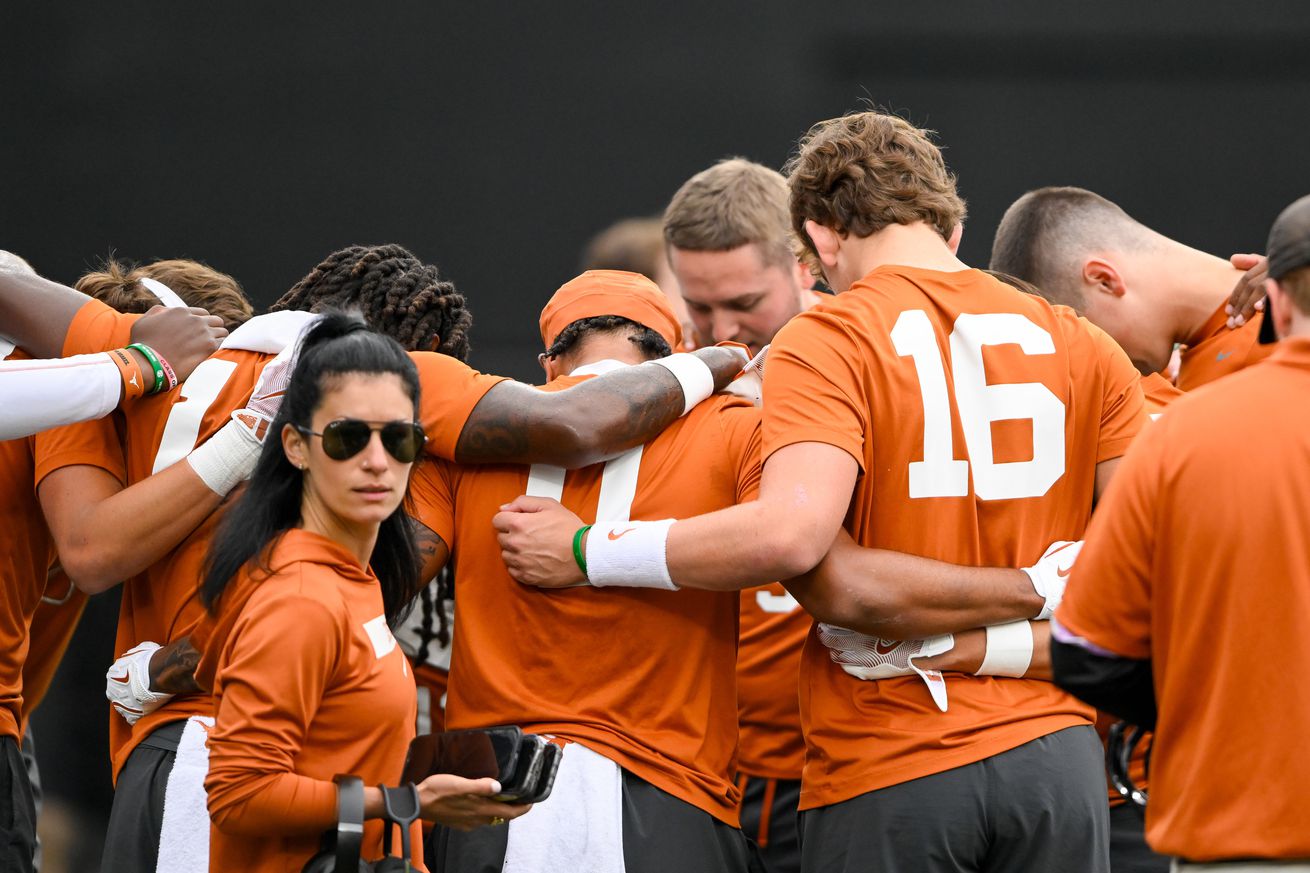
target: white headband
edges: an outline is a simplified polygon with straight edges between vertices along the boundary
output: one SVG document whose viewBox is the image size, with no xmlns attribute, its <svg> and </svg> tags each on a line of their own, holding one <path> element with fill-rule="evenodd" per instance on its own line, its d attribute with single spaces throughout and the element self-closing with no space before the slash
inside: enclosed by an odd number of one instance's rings
<svg viewBox="0 0 1310 873">
<path fill-rule="evenodd" d="M 170 288 L 161 282 L 149 277 L 142 277 L 137 281 L 156 296 L 164 306 L 172 308 L 187 308 L 187 304 Z"/>
</svg>

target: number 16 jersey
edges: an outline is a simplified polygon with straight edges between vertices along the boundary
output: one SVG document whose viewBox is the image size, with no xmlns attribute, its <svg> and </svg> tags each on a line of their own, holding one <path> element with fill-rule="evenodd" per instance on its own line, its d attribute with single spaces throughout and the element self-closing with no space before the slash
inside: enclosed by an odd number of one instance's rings
<svg viewBox="0 0 1310 873">
<path fill-rule="evenodd" d="M 979 271 L 944 272 L 884 265 L 834 299 L 794 318 L 774 339 L 765 382 L 764 455 L 803 441 L 829 444 L 852 454 L 861 468 L 844 526 L 861 546 L 916 554 L 960 565 L 1018 567 L 1033 564 L 1052 541 L 1081 539 L 1092 509 L 1097 463 L 1121 456 L 1146 419 L 1138 372 L 1111 338 L 1070 311 L 1014 289 Z M 949 710 L 941 713 L 915 675 L 872 682 L 855 679 L 835 665 L 812 631 L 802 657 L 801 712 L 807 746 L 801 809 L 830 805 L 871 791 L 979 761 L 1066 727 L 1091 723 L 1094 712 L 1046 681 L 948 674 Z"/>
</svg>

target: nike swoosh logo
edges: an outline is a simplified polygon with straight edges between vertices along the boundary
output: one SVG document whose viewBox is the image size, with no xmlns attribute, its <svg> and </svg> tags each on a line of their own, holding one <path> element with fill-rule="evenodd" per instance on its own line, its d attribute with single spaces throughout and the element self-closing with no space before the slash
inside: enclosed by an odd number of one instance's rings
<svg viewBox="0 0 1310 873">
<path fill-rule="evenodd" d="M 113 681 L 118 682 L 121 684 L 130 684 L 130 677 L 120 679 L 114 676 L 108 676 Z"/>
<path fill-rule="evenodd" d="M 1057 576 L 1062 578 L 1068 577 L 1071 573 L 1073 568 L 1071 567 L 1065 569 L 1061 568 L 1057 568 Z"/>
<path fill-rule="evenodd" d="M 880 640 L 874 644 L 875 653 L 882 655 L 888 655 L 894 652 L 899 647 L 900 643 L 895 641 L 888 645 Z"/>
<path fill-rule="evenodd" d="M 612 531 L 607 534 L 609 540 L 616 541 L 628 533 L 632 532 L 636 528 L 629 528 L 616 534 Z"/>
</svg>

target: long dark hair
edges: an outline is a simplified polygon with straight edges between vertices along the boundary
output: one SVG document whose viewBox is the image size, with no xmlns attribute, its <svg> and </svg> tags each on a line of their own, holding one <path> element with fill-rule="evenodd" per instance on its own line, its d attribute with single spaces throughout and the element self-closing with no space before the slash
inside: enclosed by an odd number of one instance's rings
<svg viewBox="0 0 1310 873">
<path fill-rule="evenodd" d="M 308 428 L 332 377 L 355 373 L 370 374 L 393 373 L 400 377 L 417 410 L 420 397 L 418 374 L 412 361 L 395 339 L 370 331 L 358 313 L 327 312 L 303 338 L 298 361 L 277 416 L 269 430 L 253 474 L 242 496 L 226 511 L 208 551 L 201 595 L 202 601 L 211 611 L 230 581 L 247 565 L 268 572 L 267 557 L 279 537 L 300 521 L 304 474 L 285 457 L 280 435 L 287 424 Z M 369 563 L 381 586 L 387 623 L 394 625 L 405 615 L 417 591 L 421 566 L 413 524 L 402 503 L 381 525 Z"/>
</svg>

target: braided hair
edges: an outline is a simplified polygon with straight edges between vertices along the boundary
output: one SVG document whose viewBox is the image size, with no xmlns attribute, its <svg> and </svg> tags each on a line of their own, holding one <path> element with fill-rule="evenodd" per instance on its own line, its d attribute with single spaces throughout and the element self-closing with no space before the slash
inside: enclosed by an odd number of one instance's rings
<svg viewBox="0 0 1310 873">
<path fill-rule="evenodd" d="M 412 252 L 397 244 L 346 247 L 329 255 L 270 307 L 270 311 L 358 308 L 371 329 L 395 338 L 408 351 L 436 351 L 466 361 L 470 349 L 468 335 L 473 319 L 452 282 L 442 279 L 435 265 L 422 263 Z"/>
<path fill-rule="evenodd" d="M 419 644 L 413 660 L 415 664 L 421 664 L 427 661 L 430 645 L 435 641 L 442 648 L 449 646 L 451 641 L 450 630 L 444 604 L 446 600 L 453 600 L 453 570 L 448 562 L 438 574 L 433 584 L 423 586 L 419 593 L 419 602 L 421 610 L 421 624 L 419 630 Z"/>
</svg>

